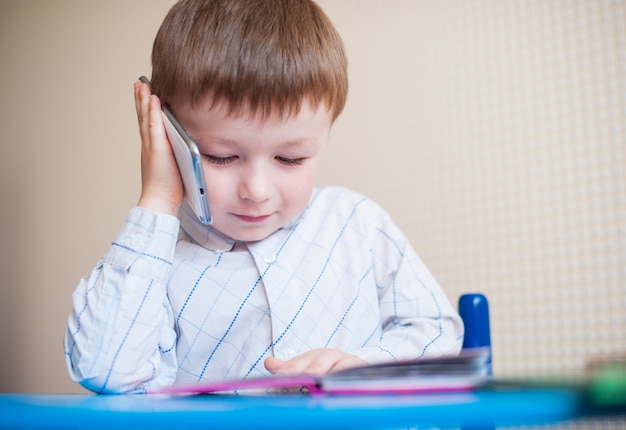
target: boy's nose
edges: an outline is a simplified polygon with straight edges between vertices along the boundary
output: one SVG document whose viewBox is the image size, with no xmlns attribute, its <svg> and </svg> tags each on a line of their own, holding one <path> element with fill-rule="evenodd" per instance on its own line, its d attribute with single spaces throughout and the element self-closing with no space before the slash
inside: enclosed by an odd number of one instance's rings
<svg viewBox="0 0 626 430">
<path fill-rule="evenodd" d="M 269 199 L 272 194 L 272 186 L 271 181 L 267 175 L 260 166 L 253 166 L 244 172 L 243 171 L 243 176 L 240 180 L 239 194 L 240 198 L 250 200 L 256 202 L 261 202 Z"/>
</svg>

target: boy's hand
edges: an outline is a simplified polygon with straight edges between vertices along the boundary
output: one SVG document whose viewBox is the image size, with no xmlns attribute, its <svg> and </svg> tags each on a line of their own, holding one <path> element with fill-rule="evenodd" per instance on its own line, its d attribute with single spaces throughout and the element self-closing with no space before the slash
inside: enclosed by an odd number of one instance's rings
<svg viewBox="0 0 626 430">
<path fill-rule="evenodd" d="M 363 360 L 355 355 L 343 352 L 339 350 L 328 348 L 322 348 L 318 349 L 314 349 L 288 360 L 283 360 L 273 357 L 269 357 L 265 360 L 264 364 L 267 370 L 276 375 L 292 375 L 301 374 L 322 375 L 330 372 L 368 364 Z"/>
<path fill-rule="evenodd" d="M 149 210 L 176 216 L 183 199 L 183 189 L 182 182 L 169 141 L 166 134 L 161 111 L 161 106 L 158 97 L 152 95 L 149 86 L 143 83 L 137 82 L 134 87 L 134 94 L 142 145 L 141 155 L 142 189 L 138 205 Z"/>
</svg>

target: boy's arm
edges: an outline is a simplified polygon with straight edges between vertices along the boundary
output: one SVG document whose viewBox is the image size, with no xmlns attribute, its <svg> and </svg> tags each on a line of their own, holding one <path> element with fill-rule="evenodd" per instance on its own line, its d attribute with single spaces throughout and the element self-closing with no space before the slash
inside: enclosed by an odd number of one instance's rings
<svg viewBox="0 0 626 430">
<path fill-rule="evenodd" d="M 297 374 L 320 374 L 370 363 L 458 354 L 462 346 L 463 334 L 462 320 L 451 304 L 438 283 L 399 230 L 384 211 L 374 203 L 364 207 L 364 212 L 374 216 L 367 216 L 364 231 L 369 231 L 372 271 L 375 277 L 375 287 L 379 289 L 379 299 L 381 332 L 375 334 L 369 342 L 358 350 L 344 351 L 331 348 L 320 348 L 307 351 L 288 360 L 282 360 L 275 357 L 268 357 L 264 363 L 267 370 L 274 374 L 284 375 Z M 378 216 L 378 221 L 371 221 Z"/>
<path fill-rule="evenodd" d="M 136 207 L 130 213 L 122 229 L 108 251 L 90 275 L 82 279 L 73 296 L 73 308 L 69 316 L 64 344 L 67 363 L 71 378 L 93 392 L 140 392 L 150 386 L 171 385 L 175 379 L 176 369 L 174 319 L 166 297 L 166 285 L 171 266 L 178 234 L 178 221 L 175 217 L 158 214 Z"/>
<path fill-rule="evenodd" d="M 455 354 L 460 351 L 463 339 L 463 322 L 437 281 L 398 228 L 385 212 L 380 223 L 376 228 L 375 239 L 372 246 L 372 257 L 377 286 L 380 286 L 379 299 L 382 329 L 382 336 L 375 342 L 364 347 L 356 354 L 368 362 L 375 362 L 404 359 L 410 359 Z"/>
<path fill-rule="evenodd" d="M 160 102 L 145 83 L 135 82 L 134 95 L 142 146 L 141 151 L 142 189 L 138 205 L 130 214 L 118 237 L 91 275 L 82 280 L 73 297 L 73 310 L 69 317 L 65 341 L 67 363 L 72 378 L 90 390 L 98 392 L 122 392 L 137 391 L 152 385 L 165 385 L 174 382 L 176 366 L 174 321 L 166 295 L 166 284 L 174 253 L 178 230 L 178 221 L 175 217 L 183 198 L 182 182 L 164 129 Z"/>
</svg>

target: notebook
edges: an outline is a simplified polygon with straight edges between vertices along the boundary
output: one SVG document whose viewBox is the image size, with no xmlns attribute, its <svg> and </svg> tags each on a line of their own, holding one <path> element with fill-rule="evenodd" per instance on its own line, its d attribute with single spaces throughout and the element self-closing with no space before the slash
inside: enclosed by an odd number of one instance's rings
<svg viewBox="0 0 626 430">
<path fill-rule="evenodd" d="M 217 393 L 228 393 L 265 392 L 270 393 L 296 391 L 318 395 L 322 394 L 345 395 L 372 394 L 391 394 L 462 391 L 471 390 L 485 383 L 489 377 L 489 364 L 490 352 L 488 348 L 476 348 L 464 351 L 458 355 L 421 359 L 397 361 L 361 366 L 318 376 L 311 375 L 273 376 L 199 383 L 190 385 L 182 385 L 156 389 L 150 393 L 177 395 L 187 395 Z"/>
</svg>

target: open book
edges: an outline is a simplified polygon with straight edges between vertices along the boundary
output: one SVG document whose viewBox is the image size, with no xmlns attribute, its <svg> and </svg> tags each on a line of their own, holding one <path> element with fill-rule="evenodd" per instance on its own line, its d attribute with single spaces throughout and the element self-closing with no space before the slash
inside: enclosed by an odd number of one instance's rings
<svg viewBox="0 0 626 430">
<path fill-rule="evenodd" d="M 374 394 L 464 391 L 473 389 L 487 381 L 489 372 L 490 350 L 481 348 L 464 351 L 459 355 L 434 358 L 388 362 L 347 369 L 319 376 L 307 375 L 283 376 L 273 376 L 213 382 L 205 382 L 191 385 L 167 387 L 155 390 L 150 393 L 181 395 L 229 392 L 244 392 L 249 390 L 275 392 L 294 390 L 307 391 L 312 394 Z"/>
</svg>

